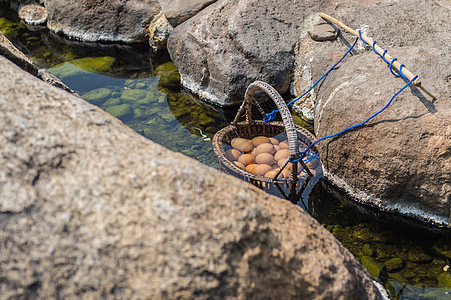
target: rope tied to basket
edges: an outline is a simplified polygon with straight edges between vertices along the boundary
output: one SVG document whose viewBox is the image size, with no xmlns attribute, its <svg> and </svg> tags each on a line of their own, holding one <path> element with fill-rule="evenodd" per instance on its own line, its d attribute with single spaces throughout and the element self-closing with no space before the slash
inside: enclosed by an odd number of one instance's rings
<svg viewBox="0 0 451 300">
<path fill-rule="evenodd" d="M 397 63 L 397 58 L 393 58 L 387 54 L 387 50 L 383 50 L 377 45 L 375 39 L 374 41 L 366 36 L 362 36 L 361 30 L 356 31 L 348 27 L 338 20 L 332 17 L 322 13 L 319 15 L 333 23 L 338 25 L 345 29 L 357 37 L 353 44 L 341 58 L 330 68 L 305 92 L 300 96 L 285 105 L 289 106 L 302 98 L 306 95 L 320 82 L 349 54 L 356 44 L 359 39 L 366 45 L 372 45 L 372 49 L 374 53 L 381 57 L 384 62 L 387 63 L 390 71 L 395 77 L 401 77 L 406 80 L 408 80 L 407 84 L 402 87 L 395 93 L 384 107 L 362 122 L 348 127 L 339 132 L 321 138 L 309 145 L 305 151 L 301 152 L 297 158 L 293 156 L 290 162 L 294 163 L 302 160 L 306 157 L 308 152 L 314 145 L 323 140 L 334 137 L 356 128 L 364 125 L 388 108 L 395 98 L 398 95 L 411 84 L 413 84 L 421 89 L 434 99 L 436 98 L 424 88 L 418 79 L 418 75 L 413 75 L 410 71 L 406 69 L 404 64 Z M 272 112 L 266 113 L 263 119 L 266 122 L 273 120 L 276 116 L 279 110 L 273 110 Z M 400 74 L 396 74 L 393 69 L 394 67 Z M 403 72 L 403 67 L 406 70 Z"/>
</svg>

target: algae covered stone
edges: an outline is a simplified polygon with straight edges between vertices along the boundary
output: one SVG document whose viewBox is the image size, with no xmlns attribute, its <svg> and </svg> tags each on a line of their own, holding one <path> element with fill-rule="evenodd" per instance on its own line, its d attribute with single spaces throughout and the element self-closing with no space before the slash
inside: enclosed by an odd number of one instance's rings
<svg viewBox="0 0 451 300">
<path fill-rule="evenodd" d="M 111 73 L 112 67 L 116 59 L 110 56 L 104 56 L 102 57 L 86 57 L 78 59 L 72 60 L 71 63 L 76 66 L 84 70 L 89 72 L 100 73 Z"/>
<path fill-rule="evenodd" d="M 404 264 L 404 260 L 401 258 L 392 258 L 384 263 L 385 268 L 386 266 L 387 271 L 392 272 L 398 271 L 403 268 Z"/>
<path fill-rule="evenodd" d="M 167 62 L 157 67 L 155 70 L 156 75 L 159 75 L 160 77 L 159 83 L 163 86 L 170 88 L 175 88 L 180 86 L 180 73 L 172 62 Z"/>
<path fill-rule="evenodd" d="M 423 251 L 419 249 L 415 248 L 411 248 L 408 252 L 408 260 L 412 262 L 419 263 L 424 263 L 432 261 L 433 258 L 429 255 Z"/>
<path fill-rule="evenodd" d="M 375 279 L 379 277 L 379 274 L 382 268 L 382 264 L 377 262 L 376 260 L 371 257 L 367 256 L 363 256 L 361 260 L 362 265 L 364 266 L 372 278 Z"/>
<path fill-rule="evenodd" d="M 95 89 L 88 92 L 83 95 L 83 98 L 92 103 L 96 105 L 100 105 L 101 104 L 111 95 L 112 91 L 106 88 L 98 88 L 100 89 Z"/>
<path fill-rule="evenodd" d="M 133 115 L 133 111 L 130 105 L 126 104 L 119 104 L 121 105 L 117 105 L 111 106 L 106 108 L 105 111 L 124 122 L 129 120 L 131 119 Z"/>
<path fill-rule="evenodd" d="M 451 273 L 447 272 L 444 272 L 437 277 L 438 283 L 438 287 L 441 288 L 451 289 Z"/>
<path fill-rule="evenodd" d="M 145 97 L 146 97 L 147 93 L 145 90 L 137 89 L 127 89 L 122 92 L 121 99 L 125 101 L 131 102 L 136 101 Z"/>
</svg>

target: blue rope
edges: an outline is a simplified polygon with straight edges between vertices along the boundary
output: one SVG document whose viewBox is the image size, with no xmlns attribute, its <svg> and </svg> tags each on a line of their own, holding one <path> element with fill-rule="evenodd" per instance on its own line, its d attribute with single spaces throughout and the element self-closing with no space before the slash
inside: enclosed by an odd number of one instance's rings
<svg viewBox="0 0 451 300">
<path fill-rule="evenodd" d="M 357 127 L 362 126 L 381 113 L 391 104 L 395 97 L 411 84 L 418 76 L 417 74 L 416 76 L 409 81 L 406 85 L 399 90 L 393 95 L 388 103 L 380 110 L 364 121 L 362 123 L 356 124 L 345 129 L 337 133 L 320 138 L 310 145 L 309 145 L 305 151 L 301 153 L 301 158 L 305 157 L 307 152 L 308 151 L 316 144 L 320 141 L 330 138 L 335 137 L 343 133 L 353 129 Z"/>
<path fill-rule="evenodd" d="M 300 157 L 291 161 L 292 163 L 297 162 L 307 156 L 307 154 L 312 147 L 319 142 L 325 139 L 335 137 L 343 133 L 364 125 L 372 119 L 384 111 L 393 101 L 398 94 L 399 94 L 413 82 L 414 82 L 419 75 L 416 75 L 404 86 L 394 94 L 386 105 L 380 110 L 368 118 L 364 121 L 358 124 L 353 125 L 337 133 L 323 137 L 317 140 L 307 147 L 304 151 L 300 153 Z M 340 59 L 337 63 L 336 63 L 311 86 L 307 91 L 297 98 L 287 104 L 289 106 L 303 97 L 308 93 L 326 76 L 338 65 L 355 46 L 359 38 L 364 44 L 369 45 L 366 41 L 364 41 L 361 35 L 361 30 L 357 30 L 359 37 L 355 40 L 353 44 L 348 50 Z M 393 68 L 393 62 L 398 59 L 394 58 L 389 63 L 385 58 L 386 50 L 381 54 L 376 51 L 375 47 L 376 41 L 373 41 L 372 48 L 374 52 L 382 58 L 385 63 L 389 64 L 389 69 L 392 74 L 396 77 L 401 77 L 407 80 L 407 78 L 402 72 L 402 68 L 405 67 L 403 64 L 400 65 L 399 70 L 399 74 L 394 73 Z M 267 122 L 275 118 L 276 115 L 279 110 L 273 110 L 272 112 L 266 113 L 267 119 L 263 118 L 264 121 Z M 309 158 L 305 161 L 308 162 L 316 157 L 320 154 L 319 153 Z"/>
<path fill-rule="evenodd" d="M 305 92 L 302 95 L 288 103 L 287 106 L 289 106 L 303 97 L 308 93 L 325 77 L 339 64 L 354 47 L 358 41 L 358 37 L 353 44 L 341 58 L 324 74 Z M 279 110 L 278 109 L 266 114 L 266 118 L 262 119 L 266 122 L 273 120 L 276 116 L 276 115 Z"/>
</svg>

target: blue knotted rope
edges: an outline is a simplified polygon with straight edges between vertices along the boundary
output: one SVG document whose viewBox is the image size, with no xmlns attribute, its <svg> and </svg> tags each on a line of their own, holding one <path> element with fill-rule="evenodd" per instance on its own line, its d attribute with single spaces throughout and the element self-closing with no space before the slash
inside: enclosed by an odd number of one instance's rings
<svg viewBox="0 0 451 300">
<path fill-rule="evenodd" d="M 290 161 L 292 162 L 296 162 L 306 157 L 312 147 L 319 142 L 326 139 L 335 137 L 346 132 L 356 128 L 364 125 L 372 119 L 381 113 L 391 104 L 395 97 L 399 94 L 413 82 L 414 82 L 419 75 L 416 75 L 404 86 L 394 94 L 386 105 L 380 110 L 368 118 L 364 121 L 358 124 L 353 125 L 337 133 L 323 137 L 317 140 L 307 147 L 304 151 L 300 153 L 300 157 Z M 359 38 L 364 44 L 369 45 L 361 36 L 361 30 L 357 30 L 359 37 L 355 40 L 353 44 L 342 57 L 313 84 L 307 91 L 297 98 L 286 104 L 288 106 L 299 100 L 307 94 L 338 65 L 355 46 Z M 394 58 L 389 62 L 385 59 L 386 49 L 381 55 L 375 48 L 376 41 L 373 41 L 372 48 L 375 54 L 379 55 L 385 63 L 389 64 L 389 69 L 392 74 L 396 77 L 401 77 L 407 80 L 407 78 L 402 72 L 402 68 L 405 67 L 403 64 L 400 65 L 399 70 L 399 74 L 394 73 L 392 68 L 394 62 L 398 59 Z M 266 118 L 262 119 L 267 122 L 275 118 L 278 110 L 273 110 L 272 112 L 266 114 Z M 306 159 L 306 163 L 307 162 L 317 157 L 319 155 L 318 153 Z"/>
<path fill-rule="evenodd" d="M 395 97 L 411 84 L 418 76 L 417 74 L 414 78 L 413 78 L 404 86 L 393 95 L 388 103 L 380 110 L 361 123 L 353 125 L 337 133 L 323 137 L 317 140 L 307 147 L 305 151 L 300 153 L 300 159 L 304 158 L 307 154 L 307 153 L 310 149 L 311 148 L 320 141 L 330 138 L 335 137 L 343 133 L 351 130 L 360 126 L 362 126 L 381 113 L 391 104 Z M 296 161 L 299 160 L 298 158 Z"/>
<path fill-rule="evenodd" d="M 354 47 L 358 41 L 358 37 L 353 44 L 347 51 L 330 69 L 326 71 L 326 73 L 321 76 L 309 89 L 300 96 L 288 103 L 287 102 L 287 106 L 288 106 L 299 100 L 307 94 L 321 81 L 339 64 Z M 273 120 L 279 110 L 278 109 L 266 114 L 266 118 L 262 119 L 266 122 Z"/>
</svg>

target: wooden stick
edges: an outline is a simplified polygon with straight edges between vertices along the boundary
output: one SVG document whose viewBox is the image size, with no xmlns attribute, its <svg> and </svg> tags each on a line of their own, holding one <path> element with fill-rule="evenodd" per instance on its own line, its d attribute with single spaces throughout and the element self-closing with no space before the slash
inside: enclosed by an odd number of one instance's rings
<svg viewBox="0 0 451 300">
<path fill-rule="evenodd" d="M 359 33 L 355 30 L 346 25 L 340 21 L 324 13 L 318 14 L 323 18 L 341 27 L 350 33 L 359 38 Z M 419 88 L 420 88 L 427 94 L 434 99 L 437 99 L 433 95 L 422 86 L 421 82 L 418 78 L 414 80 L 413 84 Z M 409 81 L 413 79 L 416 76 L 410 72 L 407 68 L 403 66 L 402 73 Z M 375 41 L 362 33 L 361 36 L 362 40 L 372 46 Z M 375 43 L 374 47 L 377 52 L 382 56 L 384 50 Z M 401 65 L 397 60 L 392 63 L 392 67 L 396 68 L 400 72 L 400 67 Z M 386 52 L 384 56 L 387 61 L 391 62 L 394 58 L 388 54 Z"/>
</svg>

